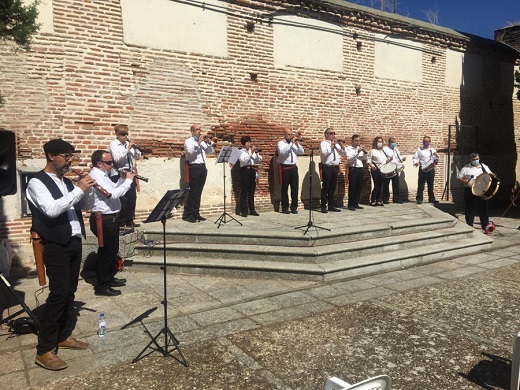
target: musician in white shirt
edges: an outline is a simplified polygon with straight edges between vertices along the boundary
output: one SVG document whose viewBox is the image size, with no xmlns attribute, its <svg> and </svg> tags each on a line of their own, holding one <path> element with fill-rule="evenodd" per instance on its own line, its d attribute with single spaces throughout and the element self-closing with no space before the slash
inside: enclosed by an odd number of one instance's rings
<svg viewBox="0 0 520 390">
<path fill-rule="evenodd" d="M 399 186 L 399 177 L 401 171 L 397 168 L 397 174 L 391 178 L 383 180 L 383 203 L 388 205 L 390 196 L 389 188 L 390 180 L 392 183 L 393 203 L 403 203 L 399 195 L 400 191 Z M 402 162 L 406 161 L 406 157 L 402 157 L 397 146 L 397 142 L 395 137 L 390 137 L 388 140 L 388 144 L 383 147 L 383 151 L 387 157 L 392 157 L 392 160 L 389 162 L 396 164 L 396 168 L 402 166 Z"/>
<path fill-rule="evenodd" d="M 373 180 L 373 189 L 371 195 L 370 202 L 372 206 L 384 206 L 382 199 L 382 192 L 383 178 L 381 174 L 380 167 L 393 159 L 385 155 L 383 151 L 383 138 L 378 136 L 379 137 L 375 137 L 372 143 L 372 148 L 369 153 L 367 157 L 367 163 L 371 171 L 371 175 Z"/>
<path fill-rule="evenodd" d="M 297 215 L 298 201 L 298 195 L 299 177 L 297 165 L 297 155 L 304 155 L 304 149 L 300 144 L 300 137 L 296 137 L 293 133 L 291 129 L 285 129 L 284 134 L 284 138 L 277 145 L 278 157 L 277 161 L 281 170 L 281 201 L 282 213 L 287 214 L 292 213 Z M 290 185 L 291 191 L 291 203 L 289 206 L 289 201 L 288 190 Z"/>
<path fill-rule="evenodd" d="M 421 204 L 423 201 L 423 195 L 425 184 L 426 183 L 428 187 L 428 202 L 436 204 L 440 202 L 435 199 L 434 190 L 435 166 L 439 163 L 440 158 L 436 150 L 430 146 L 431 142 L 431 138 L 428 136 L 423 136 L 423 146 L 419 147 L 413 157 L 412 160 L 415 167 L 419 166 L 418 177 L 418 185 L 416 198 L 417 204 Z"/>
<path fill-rule="evenodd" d="M 321 213 L 327 213 L 328 211 L 335 212 L 340 212 L 341 210 L 335 207 L 334 196 L 337 186 L 339 169 L 339 165 L 341 160 L 341 155 L 347 155 L 343 141 L 336 141 L 335 136 L 334 128 L 327 128 L 324 133 L 325 139 L 320 144 L 320 153 L 322 173 L 321 206 Z"/>
<path fill-rule="evenodd" d="M 241 217 L 247 217 L 248 215 L 259 216 L 255 209 L 254 200 L 254 196 L 256 188 L 256 181 L 258 173 L 256 164 L 260 164 L 262 161 L 262 157 L 259 153 L 261 151 L 251 144 L 251 139 L 248 135 L 241 137 L 241 143 L 243 146 L 239 157 L 240 165 L 240 178 L 241 188 L 240 201 Z"/>
<path fill-rule="evenodd" d="M 487 201 L 479 196 L 474 195 L 472 191 L 472 187 L 476 178 L 483 173 L 492 173 L 487 165 L 480 163 L 479 153 L 472 153 L 470 156 L 470 163 L 464 166 L 460 171 L 456 179 L 465 186 L 464 190 L 465 212 L 465 220 L 469 226 L 473 226 L 475 212 L 477 212 L 479 216 L 481 226 L 484 231 L 486 231 L 486 227 L 489 223 Z"/>
<path fill-rule="evenodd" d="M 364 163 L 367 159 L 367 153 L 364 148 L 360 144 L 360 135 L 354 134 L 351 138 L 351 145 L 346 147 L 347 161 L 349 166 L 348 181 L 348 209 L 352 211 L 358 209 L 363 209 L 363 207 L 359 205 L 363 183 Z"/>
</svg>

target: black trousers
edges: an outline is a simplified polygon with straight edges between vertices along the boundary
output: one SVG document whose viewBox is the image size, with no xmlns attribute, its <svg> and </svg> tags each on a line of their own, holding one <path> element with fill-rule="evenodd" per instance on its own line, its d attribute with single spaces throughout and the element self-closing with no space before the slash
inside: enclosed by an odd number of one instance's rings
<svg viewBox="0 0 520 390">
<path fill-rule="evenodd" d="M 77 319 L 77 312 L 74 306 L 74 299 L 78 284 L 82 253 L 82 244 L 81 239 L 77 237 L 72 237 L 68 244 L 64 246 L 54 243 L 44 243 L 44 262 L 49 285 L 49 294 L 44 307 L 43 314 L 40 320 L 41 326 L 38 336 L 37 354 L 41 355 L 56 348 L 58 343 L 68 338 L 72 333 L 76 325 Z"/>
<path fill-rule="evenodd" d="M 184 216 L 187 217 L 189 216 L 198 217 L 200 216 L 200 211 L 201 195 L 206 181 L 207 175 L 207 169 L 205 164 L 198 164 L 194 165 L 189 165 L 189 178 L 190 190 L 188 194 L 185 206 L 185 211 Z"/>
<path fill-rule="evenodd" d="M 349 167 L 348 184 L 349 185 L 348 190 L 348 207 L 354 207 L 359 205 L 363 183 L 364 168 L 360 167 Z"/>
<path fill-rule="evenodd" d="M 137 194 L 136 184 L 134 179 L 131 185 L 130 189 L 120 198 L 121 204 L 121 209 L 119 213 L 119 224 L 121 225 L 132 226 L 135 218 L 135 214 Z M 114 175 L 109 178 L 115 183 L 117 183 L 120 177 L 119 175 Z"/>
<path fill-rule="evenodd" d="M 294 166 L 288 166 L 282 167 L 282 176 L 281 197 L 281 201 L 282 211 L 289 211 L 289 201 L 288 190 L 290 185 L 291 191 L 291 202 L 290 207 L 291 211 L 296 211 L 298 207 L 298 196 L 299 176 L 297 166 L 293 165 Z"/>
<path fill-rule="evenodd" d="M 321 208 L 323 209 L 327 207 L 327 203 L 329 209 L 335 208 L 335 201 L 334 196 L 337 186 L 338 180 L 339 166 L 329 166 L 322 164 L 322 178 L 321 201 Z"/>
<path fill-rule="evenodd" d="M 383 178 L 379 169 L 376 169 L 371 171 L 372 181 L 373 179 L 373 185 L 374 187 L 371 194 L 371 200 L 370 198 L 371 203 L 379 202 L 382 201 L 382 194 Z"/>
<path fill-rule="evenodd" d="M 426 182 L 428 189 L 428 200 L 431 204 L 435 199 L 434 191 L 433 186 L 434 188 L 435 169 L 431 169 L 430 171 L 426 172 L 419 168 L 418 175 L 418 184 L 416 200 L 423 202 L 423 195 L 425 184 Z"/>
<path fill-rule="evenodd" d="M 110 286 L 117 271 L 117 256 L 119 249 L 119 226 L 117 218 L 107 220 L 103 220 L 103 235 L 104 247 L 98 247 L 97 257 L 95 265 L 97 282 L 95 286 L 95 290 L 102 290 Z M 94 235 L 98 236 L 98 234 L 95 222 L 95 215 L 91 214 L 89 219 L 90 225 L 90 229 Z"/>
<path fill-rule="evenodd" d="M 469 226 L 473 226 L 475 212 L 479 214 L 480 223 L 483 230 L 489 224 L 489 220 L 488 211 L 487 201 L 479 197 L 474 195 L 469 187 L 464 188 L 465 214 L 465 218 L 466 222 Z"/>
<path fill-rule="evenodd" d="M 249 166 L 240 167 L 241 194 L 240 195 L 240 208 L 242 214 L 250 212 L 255 212 L 254 197 L 255 192 L 256 188 L 256 175 L 257 173 L 255 169 Z"/>
<path fill-rule="evenodd" d="M 398 174 L 394 176 L 391 178 L 383 178 L 383 200 L 384 202 L 388 202 L 390 198 L 390 193 L 389 189 L 390 185 L 390 181 L 392 184 L 392 194 L 393 200 L 394 202 L 399 200 L 400 199 L 399 194 L 399 172 Z"/>
</svg>

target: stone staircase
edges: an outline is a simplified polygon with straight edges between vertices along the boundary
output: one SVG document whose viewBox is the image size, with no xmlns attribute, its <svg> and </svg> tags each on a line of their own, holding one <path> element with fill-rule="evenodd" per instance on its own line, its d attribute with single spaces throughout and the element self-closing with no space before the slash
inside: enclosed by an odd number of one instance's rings
<svg viewBox="0 0 520 390">
<path fill-rule="evenodd" d="M 313 212 L 311 219 L 317 228 L 311 225 L 306 234 L 309 218 L 306 210 L 297 215 L 286 216 L 279 213 L 264 213 L 259 217 L 237 218 L 243 226 L 232 220 L 219 228 L 209 220 L 201 223 L 191 224 L 176 220 L 168 220 L 166 224 L 166 260 L 169 271 L 183 273 L 285 278 L 307 280 L 329 280 L 383 272 L 442 260 L 490 249 L 493 240 L 431 205 L 391 205 L 384 208 L 367 208 L 353 212 L 346 210 L 335 215 Z M 130 259 L 133 268 L 158 268 L 164 262 L 162 224 L 145 224 L 144 241 L 135 243 L 134 254 Z"/>
</svg>

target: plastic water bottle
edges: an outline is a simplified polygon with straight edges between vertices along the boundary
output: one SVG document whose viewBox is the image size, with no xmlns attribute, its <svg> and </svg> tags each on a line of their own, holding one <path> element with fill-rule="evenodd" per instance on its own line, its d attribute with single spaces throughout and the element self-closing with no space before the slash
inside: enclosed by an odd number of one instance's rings
<svg viewBox="0 0 520 390">
<path fill-rule="evenodd" d="M 105 318 L 104 313 L 100 313 L 98 329 L 98 336 L 101 338 L 105 336 L 106 334 L 106 322 Z"/>
</svg>

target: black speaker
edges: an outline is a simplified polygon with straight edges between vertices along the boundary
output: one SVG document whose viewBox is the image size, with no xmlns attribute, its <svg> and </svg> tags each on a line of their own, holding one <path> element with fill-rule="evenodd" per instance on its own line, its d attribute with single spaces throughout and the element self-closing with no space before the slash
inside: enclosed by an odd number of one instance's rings
<svg viewBox="0 0 520 390">
<path fill-rule="evenodd" d="M 16 141 L 14 132 L 0 129 L 0 196 L 16 194 L 17 190 L 16 152 Z"/>
</svg>

